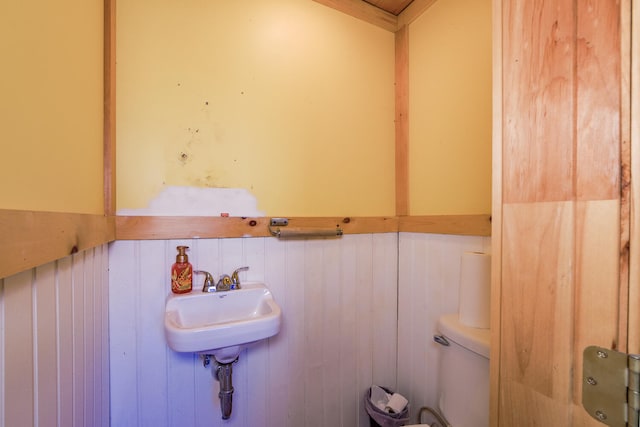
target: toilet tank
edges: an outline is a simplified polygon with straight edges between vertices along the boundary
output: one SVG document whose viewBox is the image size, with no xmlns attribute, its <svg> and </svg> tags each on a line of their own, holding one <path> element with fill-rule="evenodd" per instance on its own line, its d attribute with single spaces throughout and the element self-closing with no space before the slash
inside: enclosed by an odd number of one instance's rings
<svg viewBox="0 0 640 427">
<path fill-rule="evenodd" d="M 440 332 L 451 345 L 441 347 L 442 351 L 440 358 L 440 385 L 439 408 L 452 427 L 487 427 L 489 423 L 489 354 L 490 330 L 469 327 L 459 323 L 458 314 L 443 315 L 439 320 L 438 327 Z"/>
</svg>

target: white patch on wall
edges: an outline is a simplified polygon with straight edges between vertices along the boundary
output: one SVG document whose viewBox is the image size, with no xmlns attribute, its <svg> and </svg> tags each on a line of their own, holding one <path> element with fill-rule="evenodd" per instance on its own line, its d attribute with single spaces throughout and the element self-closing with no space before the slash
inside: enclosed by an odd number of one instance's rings
<svg viewBox="0 0 640 427">
<path fill-rule="evenodd" d="M 150 216 L 154 215 L 165 216 L 219 216 L 224 213 L 230 216 L 243 217 L 261 217 L 266 215 L 257 209 L 257 200 L 248 190 L 233 188 L 207 188 L 180 186 L 167 186 L 156 198 L 152 200 L 146 208 L 136 209 L 122 209 L 117 211 L 117 215 L 124 216 Z"/>
</svg>

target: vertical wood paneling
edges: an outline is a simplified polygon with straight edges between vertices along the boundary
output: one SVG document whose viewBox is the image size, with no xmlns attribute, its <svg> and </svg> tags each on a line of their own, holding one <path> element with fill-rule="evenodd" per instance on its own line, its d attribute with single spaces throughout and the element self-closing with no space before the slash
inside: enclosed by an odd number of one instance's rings
<svg viewBox="0 0 640 427">
<path fill-rule="evenodd" d="M 164 260 L 165 254 L 165 246 L 163 242 L 153 241 L 144 241 L 136 244 L 138 253 L 146 255 L 137 259 L 137 271 L 131 276 L 135 281 L 127 292 L 135 300 L 136 308 L 136 315 L 134 329 L 145 332 L 136 336 L 136 372 L 137 376 L 139 421 L 145 425 L 162 426 L 166 425 L 167 415 L 166 405 L 168 384 L 166 375 L 156 375 L 157 372 L 165 373 L 167 364 L 165 346 L 162 345 L 164 338 L 163 330 L 157 327 L 158 322 L 162 323 L 164 316 L 165 295 L 163 291 L 168 283 L 168 274 L 164 269 L 156 268 L 158 260 Z"/>
<path fill-rule="evenodd" d="M 407 25 L 403 25 L 395 33 L 395 63 L 394 67 L 395 73 L 395 161 L 396 216 L 409 215 L 410 210 L 409 191 L 409 77 L 409 33 Z"/>
<path fill-rule="evenodd" d="M 502 262 L 501 258 L 502 250 L 502 214 L 503 186 L 502 182 L 503 170 L 503 110 L 502 101 L 503 91 L 502 68 L 502 44 L 504 32 L 502 18 L 502 0 L 492 0 L 492 105 L 493 111 L 492 134 L 492 190 L 491 225 L 492 247 L 491 280 L 491 325 L 490 378 L 490 418 L 489 423 L 490 427 L 497 427 L 499 417 L 499 389 L 499 375 L 500 363 L 499 350 L 501 346 L 501 335 L 500 331 L 501 319 L 500 310 L 496 309 L 501 305 L 501 283 L 500 278 Z"/>
<path fill-rule="evenodd" d="M 576 202 L 576 277 L 575 304 L 574 351 L 573 358 L 574 372 L 583 372 L 582 352 L 587 346 L 596 345 L 608 348 L 619 349 L 618 317 L 621 306 L 618 283 L 619 260 L 619 202 L 615 200 Z M 599 425 L 582 407 L 581 401 L 583 381 L 573 381 L 573 426 L 591 426 L 595 427 Z"/>
<path fill-rule="evenodd" d="M 322 316 L 323 320 L 322 342 L 323 352 L 323 365 L 329 367 L 322 372 L 322 384 L 320 392 L 322 393 L 324 425 L 340 425 L 341 411 L 341 400 L 335 396 L 340 396 L 340 376 L 336 374 L 341 362 L 340 353 L 340 342 L 337 337 L 341 330 L 341 319 L 340 315 L 343 286 L 335 286 L 340 283 L 341 267 L 341 254 L 339 248 L 334 248 L 335 244 L 331 240 L 323 241 L 322 255 L 323 259 L 323 278 L 320 287 L 323 310 Z"/>
<path fill-rule="evenodd" d="M 110 289 L 109 300 L 110 359 L 112 373 L 115 369 L 120 374 L 110 377 L 111 390 L 119 390 L 111 393 L 111 420 L 114 425 L 131 426 L 137 425 L 137 398 L 135 328 L 136 298 L 134 276 L 136 272 L 136 261 L 139 251 L 135 251 L 135 246 L 128 242 L 113 242 L 109 249 L 109 285 Z"/>
<path fill-rule="evenodd" d="M 103 345 L 108 339 L 106 311 L 99 307 L 106 307 L 100 290 L 106 287 L 107 250 L 103 246 L 46 264 L 2 280 L 0 295 L 0 363 L 0 390 L 0 408 L 5 408 L 0 414 L 0 426 L 71 426 L 109 426 L 109 383 L 105 379 L 104 367 L 108 367 L 108 355 Z"/>
<path fill-rule="evenodd" d="M 83 341 L 84 393 L 82 397 L 84 410 L 83 417 L 85 425 L 94 423 L 94 408 L 93 403 L 95 399 L 95 378 L 93 374 L 95 372 L 94 339 L 94 333 L 93 326 L 95 322 L 94 305 L 93 301 L 95 292 L 96 283 L 94 250 L 90 250 L 83 253 L 84 263 L 84 268 L 83 287 L 84 291 L 82 301 L 82 311 L 80 314 L 83 319 L 83 330 L 84 334 Z"/>
<path fill-rule="evenodd" d="M 372 312 L 375 322 L 371 324 L 371 332 L 373 343 L 372 355 L 374 354 L 372 371 L 373 379 L 372 383 L 384 385 L 396 391 L 397 387 L 397 379 L 396 370 L 388 367 L 397 367 L 398 299 L 398 233 L 389 233 L 373 238 L 373 247 L 372 260 L 373 264 L 372 291 Z"/>
<path fill-rule="evenodd" d="M 304 241 L 285 241 L 286 247 L 285 251 L 286 261 L 286 281 L 288 305 L 287 311 L 283 313 L 283 322 L 287 324 L 287 349 L 288 369 L 287 373 L 288 383 L 287 410 L 289 417 L 286 425 L 303 425 L 306 421 L 306 411 L 307 397 L 305 393 L 305 371 L 303 362 L 305 353 L 305 329 L 304 314 L 306 309 L 305 304 L 304 267 L 305 256 L 304 251 Z M 296 381 L 291 381 L 290 378 L 296 378 Z M 303 357 L 295 357 L 297 355 Z"/>
<path fill-rule="evenodd" d="M 503 3 L 503 18 L 504 22 L 502 74 L 505 88 L 514 88 L 503 99 L 503 151 L 510 154 L 503 159 L 504 174 L 510 178 L 510 185 L 503 187 L 504 202 L 547 201 L 571 200 L 573 196 L 573 162 L 574 73 L 574 17 L 573 2 L 569 0 L 550 2 L 533 0 L 528 1 L 509 1 Z"/>
<path fill-rule="evenodd" d="M 361 398 L 357 384 L 353 375 L 358 366 L 357 341 L 356 342 L 357 332 L 358 314 L 356 309 L 358 302 L 359 290 L 355 285 L 357 278 L 356 260 L 357 256 L 357 239 L 344 239 L 341 243 L 342 270 L 341 275 L 341 325 L 339 337 L 340 341 L 340 362 L 339 369 L 341 381 L 340 387 L 341 395 L 341 426 L 358 426 L 358 412 L 354 410 L 359 403 Z"/>
<path fill-rule="evenodd" d="M 58 374 L 59 394 L 57 399 L 59 416 L 58 423 L 59 426 L 73 426 L 73 375 L 74 371 L 73 356 L 73 349 L 72 345 L 74 332 L 73 323 L 73 300 L 72 257 L 67 257 L 57 261 L 58 268 L 57 285 L 57 305 L 58 309 L 57 328 L 57 337 L 58 341 L 61 345 L 58 346 Z"/>
<path fill-rule="evenodd" d="M 85 425 L 85 407 L 84 403 L 85 389 L 85 324 L 84 314 L 85 294 L 85 252 L 73 255 L 73 262 L 72 279 L 73 283 L 72 292 L 72 307 L 74 331 L 72 338 L 73 384 L 73 421 L 74 425 Z"/>
<path fill-rule="evenodd" d="M 283 316 L 283 321 L 280 334 L 270 339 L 268 345 L 268 383 L 264 385 L 267 390 L 267 399 L 266 426 L 287 426 L 289 402 L 287 398 L 288 394 L 289 373 L 288 364 L 278 362 L 288 359 L 287 341 L 289 326 L 296 326 L 290 323 L 288 314 L 291 300 L 289 296 L 288 285 L 286 278 L 286 269 L 285 245 L 276 239 L 266 238 L 264 242 L 264 281 L 268 283 L 282 310 Z M 259 272 L 253 268 L 249 271 L 256 275 L 249 276 L 254 280 L 259 280 Z M 251 263 L 251 267 L 259 265 Z"/>
<path fill-rule="evenodd" d="M 244 355 L 247 361 L 246 370 L 246 381 L 243 387 L 247 389 L 246 400 L 250 410 L 245 409 L 247 426 L 265 427 L 268 425 L 269 409 L 271 405 L 269 391 L 273 386 L 270 382 L 270 342 L 263 341 L 252 346 Z M 265 272 L 265 238 L 243 239 L 243 253 L 242 266 L 251 266 L 249 271 L 240 273 L 241 283 L 251 277 L 251 274 L 256 274 L 253 270 Z"/>
<path fill-rule="evenodd" d="M 4 348 L 5 342 L 5 299 L 4 295 L 5 291 L 4 279 L 0 279 L 0 342 Z M 6 390 L 5 383 L 6 385 L 5 370 L 5 351 L 0 351 L 0 396 L 6 396 Z M 5 399 L 0 397 L 0 426 L 5 427 Z"/>
<path fill-rule="evenodd" d="M 503 212 L 503 262 L 502 281 L 513 285 L 502 289 L 502 318 L 511 320 L 502 324 L 501 370 L 500 375 L 503 389 L 500 424 L 506 426 L 517 425 L 521 420 L 536 416 L 531 411 L 538 411 L 543 408 L 548 425 L 570 425 L 571 415 L 566 406 L 571 400 L 571 384 L 567 375 L 557 375 L 557 372 L 567 372 L 571 368 L 573 332 L 573 251 L 574 228 L 572 203 L 505 205 Z M 523 235 L 528 235 L 526 242 L 517 238 Z M 513 407 L 521 408 L 518 412 L 512 411 Z M 524 395 L 523 390 L 532 390 Z M 526 406 L 522 399 L 528 399 Z"/>
<path fill-rule="evenodd" d="M 5 407 L 5 426 L 34 425 L 34 365 L 33 315 L 32 292 L 33 271 L 29 270 L 4 279 L 5 318 L 5 339 L 4 343 L 5 363 L 5 390 L 12 391 L 4 395 Z"/>
<path fill-rule="evenodd" d="M 499 418 L 491 425 L 559 425 L 576 426 L 597 425 L 580 405 L 582 350 L 586 345 L 597 344 L 607 347 L 624 349 L 626 342 L 628 291 L 627 266 L 628 182 L 620 179 L 628 176 L 628 141 L 624 140 L 628 118 L 628 51 L 628 28 L 623 29 L 621 21 L 628 22 L 629 4 L 625 2 L 564 0 L 556 2 L 503 2 L 501 19 L 502 47 L 496 75 L 500 76 L 501 134 L 498 142 L 501 150 L 495 164 L 501 172 L 498 187 L 502 192 L 494 204 L 500 211 L 496 223 L 500 272 L 494 278 L 494 295 L 498 295 L 501 306 L 500 335 L 492 340 L 500 346 L 499 361 L 493 364 L 493 384 L 499 404 Z"/>
<path fill-rule="evenodd" d="M 371 308 L 372 304 L 373 274 L 372 241 L 372 235 L 357 236 L 356 249 L 356 279 L 355 284 L 357 293 L 355 307 L 357 319 L 356 337 L 357 355 L 356 380 L 357 392 L 361 393 L 373 384 L 373 375 L 370 356 L 374 353 L 372 331 L 377 321 L 373 316 Z M 358 404 L 358 425 L 362 427 L 366 425 L 368 418 L 363 406 Z"/>
<path fill-rule="evenodd" d="M 576 196 L 578 200 L 609 200 L 618 198 L 620 191 L 619 179 L 620 163 L 620 108 L 621 96 L 620 85 L 621 81 L 620 56 L 620 3 L 608 0 L 576 2 L 577 29 L 576 74 L 577 119 L 576 134 Z"/>
<path fill-rule="evenodd" d="M 56 323 L 57 311 L 55 294 L 56 290 L 55 282 L 56 268 L 56 263 L 50 263 L 35 269 L 34 289 L 35 327 L 34 333 L 35 343 L 36 382 L 35 387 L 36 409 L 37 419 L 34 425 L 52 426 L 56 425 L 58 417 L 57 410 L 57 400 L 50 397 L 58 395 L 57 358 L 58 338 L 56 332 Z"/>
<path fill-rule="evenodd" d="M 630 307 L 640 307 L 640 257 L 638 253 L 640 246 L 640 186 L 636 180 L 631 186 L 631 195 L 630 242 L 631 253 L 630 258 L 629 273 L 630 290 L 629 295 Z M 640 113 L 640 91 L 634 89 L 631 93 L 631 111 L 635 112 L 631 120 L 631 171 L 634 176 L 640 176 Z M 637 354 L 640 353 L 640 310 L 629 310 L 629 351 Z M 630 42 L 632 46 L 640 46 L 640 25 L 636 24 L 640 21 L 640 4 L 634 1 L 630 4 L 625 0 L 626 10 L 631 9 L 630 21 L 634 23 Z M 631 88 L 640 87 L 640 56 L 637 52 L 631 55 Z"/>
<path fill-rule="evenodd" d="M 302 348 L 304 356 L 305 415 L 305 425 L 312 427 L 325 425 L 323 410 L 324 405 L 322 388 L 324 345 L 324 308 L 323 287 L 332 285 L 323 281 L 323 266 L 324 262 L 322 248 L 322 239 L 306 241 L 304 246 L 304 314 L 304 343 Z"/>
<path fill-rule="evenodd" d="M 178 426 L 230 426 L 247 427 L 270 426 L 368 426 L 369 420 L 361 405 L 364 393 L 375 381 L 396 386 L 397 296 L 397 233 L 385 235 L 352 235 L 337 239 L 279 241 L 273 238 L 172 240 L 155 242 L 119 241 L 110 246 L 110 284 L 112 425 L 127 426 L 157 425 Z M 231 420 L 222 422 L 217 394 L 219 386 L 197 356 L 176 353 L 167 348 L 163 333 L 162 313 L 165 298 L 169 292 L 169 268 L 175 257 L 175 245 L 186 244 L 192 248 L 190 258 L 195 268 L 207 270 L 216 276 L 247 264 L 251 270 L 240 274 L 243 280 L 265 280 L 283 310 L 283 324 L 279 335 L 242 352 L 234 370 L 234 404 Z M 203 278 L 198 276 L 193 286 L 199 291 Z"/>
<path fill-rule="evenodd" d="M 217 276 L 241 265 L 250 265 L 250 270 L 241 274 L 248 280 L 264 280 L 270 287 L 283 311 L 283 324 L 280 334 L 241 353 L 239 362 L 234 367 L 234 406 L 232 417 L 224 425 L 246 427 L 315 425 L 368 426 L 369 421 L 362 404 L 365 391 L 373 384 L 387 385 L 403 393 L 414 392 L 414 408 L 436 401 L 434 383 L 437 367 L 431 339 L 439 313 L 456 310 L 460 254 L 465 250 L 483 250 L 486 238 L 465 236 L 430 236 L 414 246 L 421 255 L 411 259 L 412 251 L 401 253 L 400 257 L 413 260 L 403 265 L 407 271 L 398 271 L 398 234 L 380 235 L 352 235 L 338 239 L 281 241 L 271 238 L 239 239 L 206 239 L 187 241 L 141 242 L 116 242 L 111 246 L 112 376 L 113 424 L 123 425 L 214 426 L 222 425 L 217 394 L 218 384 L 194 355 L 175 353 L 166 347 L 161 318 L 155 323 L 151 320 L 169 291 L 168 272 L 178 244 L 190 245 L 194 267 L 208 270 Z M 398 299 L 398 273 L 402 279 L 400 285 L 414 288 L 404 307 Z M 402 328 L 398 334 L 398 305 L 413 317 L 401 317 Z M 166 356 L 166 365 L 148 358 L 163 351 Z M 412 382 L 409 389 L 397 376 L 400 369 Z M 166 398 L 162 397 L 163 380 L 167 382 Z M 197 290 L 202 280 L 200 276 L 194 284 Z M 407 329 L 413 334 L 401 338 Z M 405 348 L 398 356 L 396 348 Z"/>
<path fill-rule="evenodd" d="M 411 415 L 414 421 L 420 406 L 438 407 L 439 365 L 440 347 L 432 341 L 432 336 L 437 333 L 437 322 L 441 315 L 458 312 L 458 295 L 461 255 L 467 251 L 489 251 L 488 238 L 469 236 L 454 236 L 432 235 L 417 233 L 399 233 L 398 270 L 398 328 L 397 361 L 398 391 L 407 397 L 412 404 Z"/>
</svg>

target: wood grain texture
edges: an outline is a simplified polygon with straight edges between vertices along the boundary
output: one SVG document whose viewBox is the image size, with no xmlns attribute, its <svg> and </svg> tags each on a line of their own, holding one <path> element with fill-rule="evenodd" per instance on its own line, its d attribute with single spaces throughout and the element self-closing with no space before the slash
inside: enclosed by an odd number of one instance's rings
<svg viewBox="0 0 640 427">
<path fill-rule="evenodd" d="M 407 6 L 413 2 L 413 0 L 365 0 L 366 2 L 371 4 L 388 12 L 396 16 L 402 12 Z"/>
<path fill-rule="evenodd" d="M 0 210 L 0 233 L 3 237 L 3 243 L 0 247 L 0 277 L 5 277 L 98 245 L 116 240 L 129 240 L 236 237 L 264 237 L 271 236 L 268 229 L 269 218 L 215 217 L 156 217 L 150 216 L 128 217 L 124 216 L 108 217 L 92 215 L 25 211 Z M 399 227 L 399 217 L 309 217 L 289 218 L 289 227 L 302 230 L 307 229 L 331 230 L 339 227 L 347 234 L 380 233 L 393 233 L 401 231 L 408 231 L 443 234 L 488 235 L 490 226 L 486 215 L 403 217 L 403 227 Z"/>
<path fill-rule="evenodd" d="M 502 155 L 503 140 L 502 135 L 503 122 L 502 99 L 503 90 L 502 69 L 502 43 L 503 37 L 502 14 L 502 0 L 492 0 L 492 18 L 493 22 L 492 41 L 492 102 L 493 114 L 492 121 L 492 207 L 491 242 L 493 255 L 491 263 L 491 324 L 490 377 L 490 415 L 489 423 L 490 427 L 497 427 L 499 422 L 500 392 L 500 369 L 501 359 L 500 355 L 501 343 L 501 311 L 497 308 L 501 306 L 502 297 L 501 293 L 502 285 L 501 281 L 502 261 L 502 194 L 503 188 L 502 179 L 503 173 L 502 164 L 503 160 Z"/>
<path fill-rule="evenodd" d="M 632 142 L 631 138 L 632 116 L 632 103 L 631 77 L 632 69 L 632 19 L 631 0 L 621 0 L 620 5 L 619 18 L 620 78 L 619 76 L 620 98 L 619 138 L 620 142 L 619 155 L 619 203 L 620 213 L 619 230 L 620 234 L 619 245 L 619 288 L 620 302 L 618 336 L 619 346 L 622 351 L 629 352 L 630 341 L 638 339 L 630 335 L 631 322 L 630 306 L 631 296 L 634 292 L 631 278 L 632 260 L 630 253 L 632 242 L 632 218 L 638 211 L 632 209 Z M 635 282 L 635 287 L 640 287 L 639 283 Z"/>
<path fill-rule="evenodd" d="M 574 91 L 574 17 L 573 2 L 566 0 L 554 2 L 534 1 L 503 1 L 502 75 L 504 80 L 503 115 L 503 159 L 504 177 L 508 177 L 509 185 L 503 188 L 503 198 L 505 203 L 516 202 L 557 201 L 572 200 L 574 193 Z"/>
<path fill-rule="evenodd" d="M 419 17 L 430 7 L 439 0 L 413 0 L 400 14 L 398 17 L 398 28 L 411 24 L 415 20 Z"/>
<path fill-rule="evenodd" d="M 115 51 L 116 45 L 116 0 L 104 0 L 104 113 L 103 136 L 104 151 L 103 155 L 104 171 L 104 212 L 107 216 L 115 214 L 116 206 L 116 129 L 115 125 L 116 119 L 116 55 Z"/>
<path fill-rule="evenodd" d="M 268 227 L 270 218 L 260 217 L 253 218 L 235 217 L 183 217 L 141 216 L 134 217 L 116 216 L 116 240 L 170 239 L 187 238 L 249 237 L 271 237 Z M 294 217 L 289 219 L 288 227 L 298 230 L 310 229 L 315 230 L 332 230 L 338 227 L 342 228 L 345 234 L 352 234 L 397 232 L 398 228 L 396 217 Z"/>
<path fill-rule="evenodd" d="M 399 217 L 399 232 L 410 232 L 440 234 L 471 235 L 482 236 L 491 236 L 491 215 L 434 215 L 432 216 L 417 216 Z"/>
<path fill-rule="evenodd" d="M 628 294 L 634 290 L 627 280 L 629 223 L 635 219 L 628 205 L 629 165 L 631 161 L 628 145 L 630 100 L 627 68 L 630 25 L 629 3 L 603 0 L 580 2 L 575 0 L 518 2 L 499 1 L 501 9 L 499 29 L 502 33 L 500 61 L 494 62 L 500 86 L 497 90 L 500 119 L 493 123 L 502 132 L 498 137 L 499 151 L 494 151 L 494 175 L 499 174 L 494 202 L 494 255 L 501 260 L 494 263 L 493 293 L 501 307 L 498 319 L 493 319 L 492 327 L 500 329 L 491 342 L 500 348 L 492 353 L 492 396 L 492 426 L 533 425 L 599 426 L 581 406 L 582 349 L 593 344 L 624 351 L 627 341 Z"/>
<path fill-rule="evenodd" d="M 500 383 L 500 426 L 529 425 L 538 425 L 542 416 L 544 420 L 541 425 L 570 425 L 570 414 L 567 406 L 571 399 L 571 373 L 573 333 L 573 257 L 574 225 L 572 201 L 540 204 L 513 204 L 503 206 L 502 289 L 501 314 Z M 536 420 L 530 424 L 524 423 L 527 419 Z"/>
<path fill-rule="evenodd" d="M 271 237 L 268 227 L 270 218 L 260 217 L 253 218 L 233 217 L 176 217 L 142 216 L 131 217 L 116 216 L 116 240 L 141 240 L 232 237 Z M 347 234 L 412 232 L 425 233 L 488 236 L 491 232 L 490 215 L 443 215 L 439 216 L 374 217 L 290 217 L 288 228 L 299 230 L 333 230 L 339 227 Z"/>
<path fill-rule="evenodd" d="M 630 209 L 632 213 L 630 217 L 630 241 L 629 290 L 629 302 L 631 307 L 640 307 L 640 184 L 637 179 L 630 184 Z M 636 90 L 631 92 L 631 111 L 635 112 L 631 119 L 630 127 L 631 161 L 630 168 L 634 177 L 640 176 L 640 114 L 640 91 Z M 629 331 L 628 350 L 633 353 L 640 354 L 640 310 L 629 310 Z M 640 88 L 640 57 L 637 53 L 631 56 L 631 87 Z M 640 22 L 640 3 L 634 1 L 631 6 L 625 1 L 626 7 L 631 9 L 631 21 L 636 23 Z M 635 24 L 631 31 L 631 46 L 640 46 L 640 25 Z"/>
<path fill-rule="evenodd" d="M 319 3 L 342 12 L 389 31 L 394 32 L 397 28 L 397 17 L 392 14 L 361 0 L 313 0 Z"/>
<path fill-rule="evenodd" d="M 396 215 L 400 216 L 409 215 L 410 211 L 409 188 L 409 31 L 407 26 L 402 26 L 395 34 L 395 149 L 395 177 L 396 199 Z"/>
<path fill-rule="evenodd" d="M 627 345 L 620 341 L 618 320 L 621 307 L 618 283 L 619 271 L 619 208 L 617 200 L 577 202 L 575 212 L 576 223 L 575 268 L 574 355 L 574 372 L 582 372 L 582 351 L 590 345 L 597 345 L 607 348 L 618 349 Z M 573 401 L 575 405 L 581 406 L 582 381 L 574 381 Z"/>
<path fill-rule="evenodd" d="M 114 240 L 115 234 L 114 219 L 100 215 L 42 212 L 7 210 L 0 210 L 0 234 L 2 238 L 2 244 L 0 248 L 0 277 L 5 277 L 64 257 Z"/>
<path fill-rule="evenodd" d="M 576 2 L 576 88 L 576 199 L 581 200 L 599 200 L 618 199 L 620 191 L 620 107 L 621 103 L 620 30 L 620 3 L 608 0 Z"/>
</svg>

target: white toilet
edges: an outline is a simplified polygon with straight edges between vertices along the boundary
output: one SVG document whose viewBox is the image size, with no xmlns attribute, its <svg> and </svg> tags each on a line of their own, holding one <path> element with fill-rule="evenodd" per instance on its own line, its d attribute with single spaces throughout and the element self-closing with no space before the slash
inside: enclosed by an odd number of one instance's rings
<svg viewBox="0 0 640 427">
<path fill-rule="evenodd" d="M 448 427 L 487 427 L 489 423 L 489 359 L 490 329 L 474 328 L 461 324 L 457 313 L 443 316 L 439 319 L 438 328 L 442 335 L 433 337 L 437 342 L 443 344 L 439 367 L 440 381 L 439 411 L 449 424 L 432 423 L 431 426 Z M 429 424 L 419 424 L 425 426 Z"/>
</svg>

